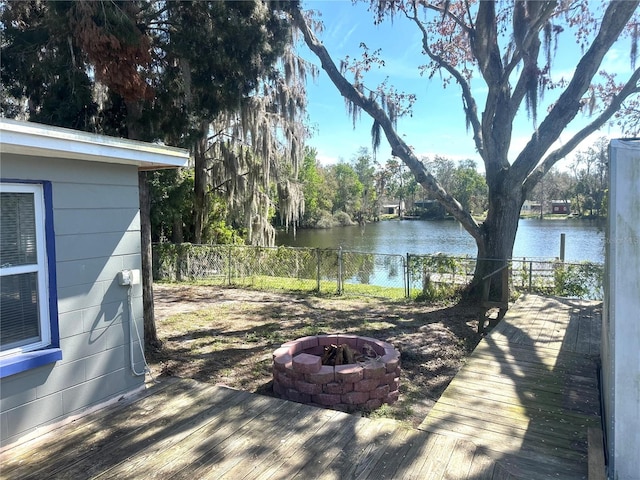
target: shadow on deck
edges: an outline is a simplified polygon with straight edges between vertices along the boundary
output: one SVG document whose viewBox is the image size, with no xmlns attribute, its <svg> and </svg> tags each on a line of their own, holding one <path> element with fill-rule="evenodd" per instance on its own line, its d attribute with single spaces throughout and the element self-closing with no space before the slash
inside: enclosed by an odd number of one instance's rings
<svg viewBox="0 0 640 480">
<path fill-rule="evenodd" d="M 500 471 L 500 478 L 549 478 L 580 479 L 588 477 L 588 429 L 601 427 L 598 376 L 601 312 L 600 303 L 529 295 L 520 299 L 503 320 L 477 347 L 419 428 L 425 431 L 453 436 L 471 441 L 494 461 L 496 474 Z"/>
<path fill-rule="evenodd" d="M 293 479 L 426 479 L 587 478 L 586 444 L 588 426 L 599 426 L 596 367 L 599 339 L 599 311 L 596 303 L 528 296 L 520 300 L 496 329 L 483 339 L 419 429 L 405 428 L 392 420 L 374 420 L 183 379 L 167 379 L 141 393 L 56 430 L 40 440 L 16 446 L 0 455 L 0 478 L 84 478 Z"/>
</svg>

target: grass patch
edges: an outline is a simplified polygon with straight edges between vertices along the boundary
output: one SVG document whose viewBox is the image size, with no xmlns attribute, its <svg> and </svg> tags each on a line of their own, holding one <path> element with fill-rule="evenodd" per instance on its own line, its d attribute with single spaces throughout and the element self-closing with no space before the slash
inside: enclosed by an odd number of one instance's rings
<svg viewBox="0 0 640 480">
<path fill-rule="evenodd" d="M 402 368 L 400 398 L 398 402 L 363 414 L 376 418 L 391 418 L 417 427 L 424 419 L 431 407 L 477 342 L 475 310 L 465 306 L 449 305 L 436 306 L 417 302 L 384 300 L 370 297 L 324 296 L 208 286 L 158 284 L 155 290 L 158 335 L 165 345 L 159 352 L 150 352 L 149 360 L 155 375 L 174 375 L 212 383 L 218 383 L 260 394 L 272 395 L 272 353 L 281 343 L 301 337 L 329 333 L 344 333 L 374 337 L 392 344 L 401 351 Z"/>
</svg>

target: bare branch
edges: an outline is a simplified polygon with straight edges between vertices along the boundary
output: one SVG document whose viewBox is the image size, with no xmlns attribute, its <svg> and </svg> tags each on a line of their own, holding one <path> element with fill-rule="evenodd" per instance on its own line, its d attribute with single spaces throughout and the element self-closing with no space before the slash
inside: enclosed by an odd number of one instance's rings
<svg viewBox="0 0 640 480">
<path fill-rule="evenodd" d="M 366 97 L 359 91 L 341 74 L 324 46 L 315 36 L 307 24 L 298 6 L 293 6 L 291 12 L 294 23 L 303 34 L 306 44 L 320 60 L 322 67 L 343 96 L 351 101 L 371 116 L 377 122 L 383 130 L 392 150 L 392 154 L 400 158 L 410 169 L 418 182 L 442 204 L 448 212 L 455 217 L 476 241 L 481 241 L 482 237 L 481 229 L 471 215 L 463 209 L 460 203 L 443 189 L 436 179 L 425 168 L 409 147 L 395 131 L 391 121 L 383 109 L 373 100 Z"/>
<path fill-rule="evenodd" d="M 624 101 L 632 95 L 640 92 L 638 85 L 640 78 L 640 69 L 636 69 L 620 92 L 614 96 L 610 104 L 602 112 L 598 117 L 572 137 L 572 138 L 561 147 L 550 153 L 544 160 L 527 178 L 523 186 L 525 194 L 531 191 L 544 175 L 556 163 L 567 155 L 578 146 L 581 142 L 607 122 L 619 109 Z"/>
<path fill-rule="evenodd" d="M 426 9 L 433 10 L 451 19 L 468 34 L 470 33 L 471 29 L 462 19 L 453 13 L 451 11 L 449 8 L 443 8 L 440 4 L 436 5 L 429 3 L 424 3 L 423 5 Z M 415 10 L 415 4 L 414 6 L 414 12 Z M 465 10 L 468 12 L 468 8 Z"/>
<path fill-rule="evenodd" d="M 567 125 L 577 114 L 581 106 L 581 100 L 598 70 L 602 60 L 618 37 L 640 2 L 636 1 L 627 1 L 623 2 L 611 2 L 606 9 L 599 31 L 591 46 L 579 62 L 575 70 L 574 75 L 569 84 L 529 142 L 514 161 L 510 174 L 514 182 L 523 182 L 536 166 L 538 161 L 558 138 L 562 130 L 558 125 Z"/>
<path fill-rule="evenodd" d="M 405 14 L 409 20 L 413 21 L 420 30 L 422 35 L 422 47 L 426 54 L 435 62 L 447 71 L 457 81 L 461 88 L 463 100 L 463 106 L 467 119 L 473 130 L 473 137 L 476 148 L 482 158 L 484 158 L 484 146 L 481 126 L 478 115 L 476 102 L 471 92 L 470 86 L 468 82 L 461 73 L 441 56 L 436 54 L 431 49 L 428 42 L 428 33 L 414 10 L 414 14 L 410 15 L 405 12 Z"/>
</svg>

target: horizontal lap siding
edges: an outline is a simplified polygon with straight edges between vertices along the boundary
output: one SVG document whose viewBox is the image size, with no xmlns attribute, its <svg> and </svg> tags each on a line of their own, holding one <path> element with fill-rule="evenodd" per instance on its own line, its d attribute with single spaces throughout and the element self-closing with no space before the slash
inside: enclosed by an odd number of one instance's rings
<svg viewBox="0 0 640 480">
<path fill-rule="evenodd" d="M 3 179 L 52 181 L 60 337 L 63 361 L 4 378 L 0 390 L 0 433 L 3 444 L 10 443 L 40 426 L 61 420 L 66 416 L 103 402 L 142 385 L 144 378 L 131 375 L 129 352 L 129 317 L 126 288 L 118 284 L 118 272 L 124 269 L 140 269 L 140 220 L 138 206 L 138 180 L 137 167 L 57 159 L 46 159 L 3 154 L 1 175 Z M 134 313 L 139 331 L 142 336 L 142 312 L 141 287 L 137 284 L 132 291 Z M 137 371 L 142 370 L 142 356 L 136 339 L 134 353 Z"/>
</svg>

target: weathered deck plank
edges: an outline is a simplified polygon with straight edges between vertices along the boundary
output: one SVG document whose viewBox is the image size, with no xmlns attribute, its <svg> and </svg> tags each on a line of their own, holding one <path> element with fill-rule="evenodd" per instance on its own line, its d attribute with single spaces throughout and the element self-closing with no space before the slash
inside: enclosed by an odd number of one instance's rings
<svg viewBox="0 0 640 480">
<path fill-rule="evenodd" d="M 493 458 L 496 463 L 493 478 L 587 478 L 587 429 L 600 424 L 596 357 L 599 351 L 599 308 L 595 302 L 527 296 L 508 312 L 505 318 L 478 346 L 436 404 L 420 427 L 427 431 L 469 440 Z"/>
<path fill-rule="evenodd" d="M 145 478 L 274 480 L 281 479 L 373 479 L 457 480 L 553 478 L 581 479 L 587 476 L 587 429 L 599 426 L 597 382 L 593 357 L 598 354 L 599 314 L 593 303 L 530 296 L 524 298 L 480 344 L 418 429 L 409 429 L 391 420 L 375 420 L 187 380 L 167 379 L 136 396 L 68 424 L 40 440 L 15 447 L 0 454 L 0 479 L 72 478 L 129 479 Z"/>
</svg>

